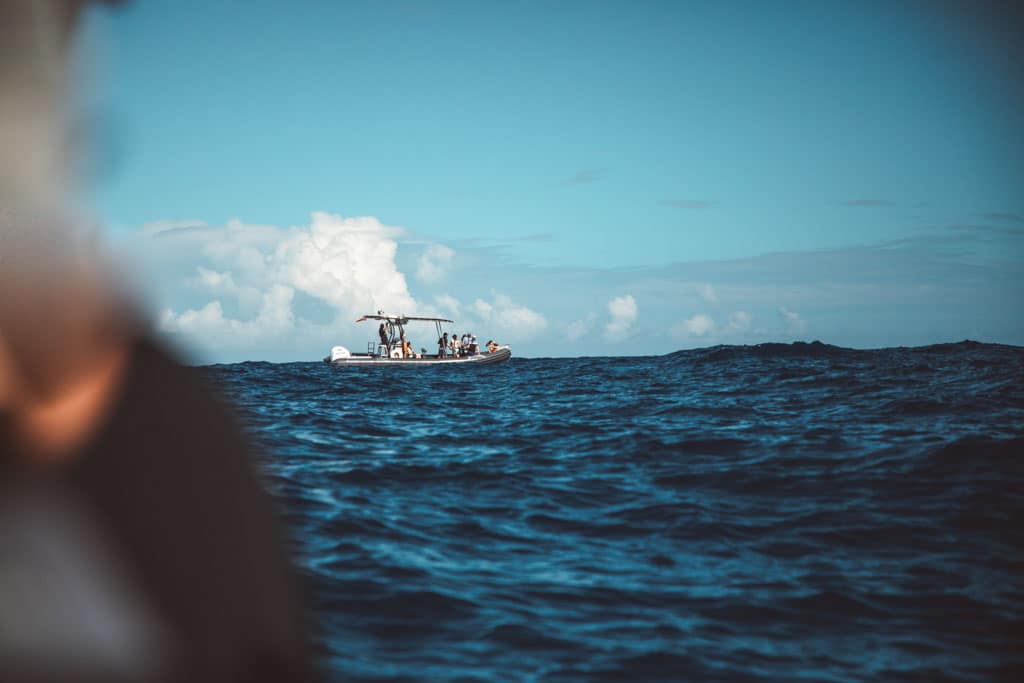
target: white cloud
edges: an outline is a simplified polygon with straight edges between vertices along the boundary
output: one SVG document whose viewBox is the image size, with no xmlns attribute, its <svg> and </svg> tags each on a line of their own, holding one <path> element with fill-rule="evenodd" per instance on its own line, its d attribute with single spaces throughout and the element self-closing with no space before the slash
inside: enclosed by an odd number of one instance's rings
<svg viewBox="0 0 1024 683">
<path fill-rule="evenodd" d="M 708 284 L 699 285 L 698 292 L 701 298 L 707 303 L 715 304 L 718 300 L 717 294 L 713 286 Z"/>
<path fill-rule="evenodd" d="M 461 302 L 451 295 L 445 294 L 443 295 L 435 296 L 435 303 L 437 307 L 441 312 L 454 318 L 458 318 L 461 310 Z"/>
<path fill-rule="evenodd" d="M 198 346 L 215 352 L 226 345 L 238 349 L 267 348 L 268 339 L 323 340 L 358 315 L 380 309 L 395 313 L 415 314 L 419 307 L 395 261 L 401 229 L 385 225 L 373 217 L 344 218 L 336 214 L 314 212 L 309 225 L 284 228 L 231 221 L 223 226 L 198 226 L 192 221 L 163 221 L 149 225 L 140 232 L 144 253 L 163 273 L 166 289 L 177 293 L 177 305 L 166 305 L 158 323 L 164 331 L 180 334 Z M 297 317 L 292 306 L 298 291 L 334 311 L 333 322 L 314 324 Z"/>
<path fill-rule="evenodd" d="M 730 316 L 727 323 L 721 326 L 709 315 L 701 313 L 679 322 L 671 327 L 670 334 L 674 337 L 682 340 L 698 338 L 705 339 L 743 335 L 752 329 L 753 316 L 745 311 L 734 311 Z"/>
<path fill-rule="evenodd" d="M 419 257 L 417 263 L 417 278 L 424 283 L 435 283 L 445 278 L 453 262 L 455 254 L 454 250 L 442 244 L 430 244 Z"/>
<path fill-rule="evenodd" d="M 472 305 L 472 309 L 478 317 L 484 320 L 488 320 L 493 309 L 492 305 L 480 299 L 476 299 Z"/>
<path fill-rule="evenodd" d="M 597 317 L 594 313 L 590 313 L 585 318 L 573 321 L 567 325 L 565 333 L 568 341 L 576 341 L 582 338 L 589 333 L 596 321 Z"/>
<path fill-rule="evenodd" d="M 787 332 L 795 334 L 803 333 L 807 328 L 807 323 L 797 312 L 788 310 L 784 307 L 780 307 L 779 312 L 786 324 L 787 328 Z"/>
<path fill-rule="evenodd" d="M 610 340 L 618 339 L 627 332 L 637 320 L 638 310 L 634 297 L 629 294 L 614 298 L 608 301 L 607 308 L 611 319 L 605 328 L 605 336 Z"/>
<path fill-rule="evenodd" d="M 445 242 L 440 237 L 411 243 L 397 231 L 351 237 L 397 243 L 395 262 L 409 284 L 404 294 L 416 297 L 418 314 L 438 313 L 458 321 L 475 320 L 469 330 L 485 336 L 494 322 L 483 324 L 474 303 L 477 298 L 493 309 L 491 286 L 512 295 L 518 303 L 544 313 L 549 323 L 548 332 L 516 347 L 518 355 L 564 354 L 651 353 L 663 351 L 665 320 L 685 334 L 682 324 L 699 312 L 712 316 L 717 328 L 703 337 L 685 338 L 693 345 L 717 342 L 746 343 L 800 339 L 811 333 L 829 342 L 863 347 L 919 344 L 978 335 L 1008 343 L 1024 343 L 1024 327 L 1004 317 L 1005 302 L 1021 299 L 1007 282 L 1019 282 L 1020 259 L 994 260 L 992 246 L 1003 256 L 1019 254 L 1020 236 L 974 229 L 943 231 L 913 239 L 825 251 L 773 254 L 733 260 L 674 263 L 670 266 L 623 269 L 579 268 L 524 263 L 525 256 L 506 245 L 460 243 L 448 279 L 431 286 L 416 279 L 418 258 L 431 242 Z M 134 269 L 140 281 L 149 281 L 153 310 L 202 311 L 210 302 L 220 301 L 222 318 L 249 321 L 259 316 L 265 294 L 274 283 L 294 288 L 295 338 L 255 346 L 245 357 L 280 360 L 319 357 L 337 342 L 356 348 L 374 336 L 339 307 L 293 286 L 281 271 L 276 247 L 296 230 L 310 237 L 311 221 L 298 228 L 250 225 L 239 222 L 213 226 L 190 220 L 149 224 L 148 234 L 113 230 L 106 237 L 126 250 L 143 241 L 160 254 L 143 261 L 133 249 L 123 267 Z M 602 335 L 611 318 L 604 307 L 609 298 L 628 293 L 648 306 L 657 301 L 657 317 L 648 311 L 629 328 L 630 344 L 610 344 Z M 461 303 L 458 314 L 443 309 L 437 295 L 451 295 Z M 241 352 L 202 355 L 203 360 L 239 359 Z M 231 284 L 252 293 L 246 305 L 231 291 Z M 225 277 L 202 277 L 197 265 Z M 969 300 L 982 304 L 957 307 L 948 303 Z M 371 302 L 359 304 L 358 315 L 373 309 Z M 591 327 L 586 327 L 588 310 L 598 314 Z M 222 348 L 221 340 L 212 338 L 206 348 Z M 610 292 L 594 306 L 594 292 Z M 738 309 L 751 315 L 749 327 Z M 192 340 L 182 337 L 179 342 L 187 348 Z M 965 263 L 961 253 L 978 262 Z M 584 331 L 571 345 L 567 339 Z"/>
<path fill-rule="evenodd" d="M 698 314 L 673 326 L 670 331 L 672 335 L 678 338 L 701 337 L 707 336 L 715 331 L 716 325 L 713 319 L 709 316 L 705 314 Z"/>
<path fill-rule="evenodd" d="M 220 272 L 199 266 L 197 267 L 198 279 L 198 283 L 214 291 L 224 289 L 231 291 L 238 289 L 230 272 Z"/>
<path fill-rule="evenodd" d="M 751 329 L 753 317 L 750 313 L 743 311 L 735 311 L 731 316 L 725 330 L 726 333 L 740 333 L 745 332 Z"/>
<path fill-rule="evenodd" d="M 279 281 L 322 301 L 349 315 L 368 310 L 383 310 L 395 313 L 414 313 L 418 305 L 409 293 L 405 277 L 395 266 L 397 243 L 392 237 L 398 230 L 384 225 L 374 217 L 343 218 L 339 215 L 314 211 L 311 227 L 292 228 L 284 241 L 280 243 L 269 262 Z"/>
<path fill-rule="evenodd" d="M 236 300 L 243 311 L 254 312 L 259 308 L 263 293 L 259 288 L 250 286 L 244 287 L 238 285 L 230 271 L 221 272 L 200 266 L 196 267 L 197 276 L 188 281 L 188 283 L 215 297 L 226 297 Z"/>
<path fill-rule="evenodd" d="M 471 326 L 479 324 L 485 335 L 506 341 L 520 341 L 534 338 L 548 327 L 548 321 L 543 315 L 525 306 L 515 302 L 508 296 L 492 291 L 492 300 L 489 302 L 482 299 L 476 299 L 471 307 L 475 316 L 464 323 Z"/>
<path fill-rule="evenodd" d="M 245 342 L 290 333 L 293 328 L 294 318 L 291 307 L 294 292 L 291 288 L 281 285 L 274 285 L 264 296 L 259 313 L 251 320 L 242 320 L 225 316 L 220 299 L 211 301 L 200 309 L 189 309 L 177 315 L 171 309 L 165 309 L 160 317 L 160 328 L 166 332 L 199 336 L 212 342 L 216 340 L 231 346 L 244 346 Z"/>
</svg>

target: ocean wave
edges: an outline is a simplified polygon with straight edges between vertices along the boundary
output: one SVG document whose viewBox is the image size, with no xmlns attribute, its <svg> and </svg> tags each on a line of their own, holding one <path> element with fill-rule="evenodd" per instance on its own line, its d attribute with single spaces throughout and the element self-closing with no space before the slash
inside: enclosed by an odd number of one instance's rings
<svg viewBox="0 0 1024 683">
<path fill-rule="evenodd" d="M 1012 680 L 1024 671 L 1024 657 L 1015 647 L 1024 625 L 1024 539 L 1024 349 L 969 342 L 865 351 L 814 343 L 722 346 L 633 359 L 515 359 L 500 366 L 456 373 L 427 367 L 397 383 L 381 382 L 382 372 L 360 373 L 316 363 L 223 365 L 202 370 L 232 399 L 263 449 L 259 464 L 292 535 L 317 627 L 316 651 L 332 677 L 344 680 L 536 681 L 815 680 Z"/>
</svg>

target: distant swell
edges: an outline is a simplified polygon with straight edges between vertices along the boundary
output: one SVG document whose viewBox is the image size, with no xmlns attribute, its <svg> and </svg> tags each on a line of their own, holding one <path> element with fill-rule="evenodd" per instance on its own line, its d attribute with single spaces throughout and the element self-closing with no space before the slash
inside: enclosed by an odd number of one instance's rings
<svg viewBox="0 0 1024 683">
<path fill-rule="evenodd" d="M 260 463 L 292 533 L 317 628 L 316 650 L 331 680 L 376 681 L 965 681 L 1024 680 L 1024 366 L 1024 349 L 973 342 L 864 351 L 814 343 L 711 347 L 643 358 L 520 359 L 484 368 L 427 368 L 395 376 L 315 363 L 223 365 L 204 370 L 235 402 L 263 451 Z"/>
</svg>

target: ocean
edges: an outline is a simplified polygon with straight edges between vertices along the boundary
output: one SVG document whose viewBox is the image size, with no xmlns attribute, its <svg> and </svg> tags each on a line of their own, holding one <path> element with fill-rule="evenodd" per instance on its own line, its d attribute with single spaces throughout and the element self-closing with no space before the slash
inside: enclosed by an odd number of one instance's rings
<svg viewBox="0 0 1024 683">
<path fill-rule="evenodd" d="M 308 594 L 317 655 L 330 681 L 969 681 L 1024 680 L 1024 348 L 970 342 L 864 351 L 813 343 L 714 347 L 654 357 L 547 359 L 515 358 L 497 366 L 348 368 L 316 363 L 244 363 L 204 368 L 238 409 L 261 449 L 260 465 L 283 516 Z"/>
</svg>

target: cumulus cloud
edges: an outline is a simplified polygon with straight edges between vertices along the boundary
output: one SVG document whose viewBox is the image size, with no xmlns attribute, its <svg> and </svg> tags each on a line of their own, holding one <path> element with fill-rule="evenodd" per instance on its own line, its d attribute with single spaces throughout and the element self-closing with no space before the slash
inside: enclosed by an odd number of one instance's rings
<svg viewBox="0 0 1024 683">
<path fill-rule="evenodd" d="M 405 277 L 397 268 L 395 262 L 397 242 L 392 238 L 401 232 L 397 228 L 387 227 L 374 217 L 343 218 L 338 215 L 314 211 L 309 228 L 293 228 L 271 257 L 270 264 L 282 282 L 350 314 L 368 309 L 402 313 L 416 312 L 417 304 L 409 293 Z"/>
<path fill-rule="evenodd" d="M 449 294 L 435 296 L 431 305 L 421 306 L 421 314 L 452 318 L 455 322 L 457 333 L 469 332 L 484 337 L 479 341 L 484 341 L 488 338 L 510 343 L 527 341 L 536 338 L 549 327 L 549 322 L 544 315 L 516 301 L 504 294 L 492 290 L 489 298 L 477 298 L 468 304 Z"/>
<path fill-rule="evenodd" d="M 753 317 L 750 313 L 743 311 L 734 311 L 731 315 L 725 330 L 726 333 L 741 333 L 749 331 L 752 326 Z"/>
<path fill-rule="evenodd" d="M 461 302 L 451 295 L 445 294 L 434 297 L 434 300 L 439 312 L 457 319 L 461 310 Z"/>
<path fill-rule="evenodd" d="M 141 230 L 142 250 L 161 269 L 180 273 L 168 285 L 179 293 L 177 305 L 165 306 L 159 322 L 164 331 L 184 335 L 201 347 L 263 348 L 270 338 L 304 334 L 307 339 L 327 338 L 339 324 L 350 324 L 354 317 L 375 310 L 412 314 L 421 307 L 409 292 L 405 276 L 396 266 L 397 238 L 405 233 L 370 216 L 348 218 L 325 212 L 314 212 L 308 225 L 285 228 L 232 221 L 223 226 L 200 225 L 192 221 L 163 221 L 148 225 Z M 303 309 L 333 317 L 333 322 L 313 324 L 299 318 L 292 306 L 298 293 L 304 294 Z"/>
<path fill-rule="evenodd" d="M 726 338 L 744 334 L 752 330 L 753 316 L 746 311 L 738 310 L 731 314 L 727 323 L 721 326 L 709 315 L 701 313 L 679 322 L 670 328 L 670 334 L 677 339 L 688 339 L 720 337 Z"/>
<path fill-rule="evenodd" d="M 673 335 L 678 338 L 704 337 L 713 333 L 716 329 L 716 325 L 713 319 L 709 316 L 705 314 L 696 314 L 690 318 L 674 325 L 669 332 Z"/>
<path fill-rule="evenodd" d="M 465 321 L 465 325 L 481 327 L 482 334 L 508 341 L 525 340 L 535 337 L 547 328 L 548 322 L 545 316 L 513 300 L 508 296 L 492 291 L 492 298 L 489 302 L 479 298 L 474 301 L 471 307 L 474 316 Z"/>
<path fill-rule="evenodd" d="M 454 250 L 442 244 L 430 244 L 419 257 L 417 263 L 417 278 L 424 283 L 435 283 L 445 278 L 453 262 L 455 254 Z"/>
<path fill-rule="evenodd" d="M 797 312 L 789 310 L 782 306 L 779 311 L 786 325 L 787 332 L 795 334 L 799 334 L 806 331 L 807 325 L 806 321 Z"/>
<path fill-rule="evenodd" d="M 196 269 L 197 275 L 186 283 L 216 297 L 225 297 L 236 300 L 244 311 L 255 311 L 260 304 L 263 292 L 258 288 L 251 286 L 238 286 L 231 271 L 217 271 L 198 265 Z"/>
<path fill-rule="evenodd" d="M 616 339 L 627 333 L 636 321 L 638 316 L 638 309 L 633 295 L 628 295 L 612 298 L 607 304 L 610 320 L 605 329 L 605 337 L 611 340 Z"/>
<path fill-rule="evenodd" d="M 231 346 L 245 345 L 243 342 L 286 334 L 292 331 L 294 318 L 291 306 L 295 290 L 282 285 L 274 285 L 263 297 L 262 305 L 257 315 L 248 321 L 225 316 L 220 299 L 211 301 L 201 308 L 186 310 L 179 314 L 170 309 L 165 309 L 160 316 L 159 325 L 164 332 L 181 333 L 198 336 L 211 341 L 218 340 Z"/>
<path fill-rule="evenodd" d="M 215 291 L 223 289 L 233 292 L 237 287 L 230 272 L 220 272 L 199 266 L 198 265 L 197 270 L 198 275 L 197 282 L 202 285 Z"/>
<path fill-rule="evenodd" d="M 590 332 L 597 320 L 597 315 L 593 313 L 589 313 L 588 315 L 581 319 L 576 320 L 568 324 L 565 331 L 566 338 L 570 341 L 576 341 L 582 338 Z"/>
<path fill-rule="evenodd" d="M 344 239 L 396 247 L 395 261 L 384 260 L 384 273 L 403 272 L 410 285 L 397 293 L 419 305 L 401 312 L 455 318 L 460 332 L 475 332 L 484 342 L 497 327 L 499 316 L 489 317 L 496 304 L 492 287 L 516 282 L 517 290 L 504 290 L 517 304 L 547 315 L 547 331 L 516 345 L 518 355 L 564 354 L 655 353 L 664 350 L 658 335 L 665 321 L 690 345 L 791 341 L 811 334 L 833 343 L 860 346 L 909 345 L 979 335 L 1006 343 L 1023 344 L 1024 329 L 1018 319 L 1004 315 L 1021 300 L 1021 223 L 991 219 L 987 225 L 944 227 L 916 237 L 841 249 L 770 254 L 726 261 L 700 261 L 637 269 L 566 268 L 529 266 L 504 257 L 489 245 L 455 244 L 459 278 L 433 288 L 416 280 L 417 260 L 427 244 L 405 242 L 401 231 L 372 223 L 342 229 Z M 182 346 L 207 350 L 202 360 L 237 360 L 245 358 L 284 360 L 318 358 L 337 342 L 359 349 L 375 332 L 365 324 L 353 325 L 354 317 L 376 309 L 372 300 L 357 291 L 375 286 L 375 275 L 351 273 L 353 302 L 328 300 L 332 285 L 308 287 L 317 297 L 299 289 L 287 266 L 297 249 L 277 253 L 281 242 L 297 237 L 316 244 L 312 220 L 296 228 L 254 225 L 238 221 L 212 226 L 189 220 L 152 224 L 144 231 L 111 234 L 151 284 L 153 310 L 168 309 L 165 326 L 179 331 Z M 269 325 L 271 306 L 260 320 L 265 295 L 275 284 L 295 290 L 290 306 L 296 331 L 273 342 L 255 332 L 246 337 L 230 330 L 254 321 Z M 602 336 L 609 321 L 608 298 L 626 293 L 646 302 L 658 301 L 658 316 L 635 321 L 629 329 L 630 344 L 611 344 Z M 702 326 L 692 319 L 696 313 L 708 314 L 717 326 L 703 336 L 689 337 Z M 144 259 L 134 247 L 145 241 L 157 257 Z M 492 335 L 512 344 L 514 331 L 499 330 Z M 222 352 L 233 339 L 249 346 Z M 594 307 L 593 292 L 611 292 Z M 430 347 L 420 334 L 414 334 L 415 342 Z M 197 334 L 204 324 L 215 332 Z"/>
</svg>

